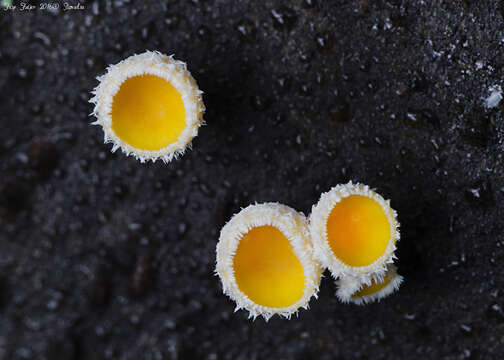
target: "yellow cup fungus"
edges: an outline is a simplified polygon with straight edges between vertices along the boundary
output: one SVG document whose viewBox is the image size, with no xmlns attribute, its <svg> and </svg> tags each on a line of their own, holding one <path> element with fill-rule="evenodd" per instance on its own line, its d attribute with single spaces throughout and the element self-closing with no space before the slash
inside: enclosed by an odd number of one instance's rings
<svg viewBox="0 0 504 360">
<path fill-rule="evenodd" d="M 398 290 L 403 280 L 402 276 L 399 275 L 394 265 L 388 264 L 386 274 L 380 279 L 376 278 L 370 279 L 363 283 L 361 278 L 352 276 L 345 276 L 336 281 L 337 287 L 337 296 L 341 301 L 346 303 L 350 302 L 361 305 L 380 300 Z"/>
<path fill-rule="evenodd" d="M 389 202 L 373 191 L 368 186 L 350 183 L 343 185 L 338 185 L 322 195 L 318 203 L 313 207 L 310 219 L 310 231 L 314 249 L 314 256 L 323 266 L 329 269 L 335 278 L 350 275 L 366 281 L 372 278 L 380 279 L 385 273 L 387 264 L 393 262 L 396 243 L 399 239 L 399 226 L 396 213 L 390 206 Z"/>
<path fill-rule="evenodd" d="M 222 282 L 224 293 L 237 303 L 236 310 L 243 308 L 249 311 L 250 317 L 261 315 L 267 320 L 274 314 L 289 317 L 301 308 L 307 308 L 310 298 L 318 292 L 322 270 L 312 256 L 313 250 L 310 241 L 307 220 L 304 215 L 284 205 L 273 203 L 263 203 L 249 206 L 238 213 L 222 228 L 217 248 L 217 258 L 216 271 Z"/>
<path fill-rule="evenodd" d="M 95 105 L 93 113 L 97 119 L 93 124 L 100 125 L 104 131 L 105 142 L 113 142 L 112 153 L 119 149 L 128 155 L 133 155 L 142 162 L 160 159 L 166 163 L 183 154 L 197 133 L 202 122 L 205 109 L 200 91 L 196 82 L 187 69 L 186 64 L 158 52 L 147 51 L 141 54 L 132 56 L 114 65 L 108 67 L 106 74 L 98 78 L 99 84 L 93 91 L 94 95 L 90 101 Z"/>
</svg>

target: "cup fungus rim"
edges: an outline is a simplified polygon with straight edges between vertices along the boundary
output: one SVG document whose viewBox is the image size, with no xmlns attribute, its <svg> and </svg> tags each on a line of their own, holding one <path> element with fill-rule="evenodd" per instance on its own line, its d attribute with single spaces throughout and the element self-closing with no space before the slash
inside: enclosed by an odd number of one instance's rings
<svg viewBox="0 0 504 360">
<path fill-rule="evenodd" d="M 220 277 L 224 293 L 236 303 L 235 312 L 241 309 L 249 310 L 249 317 L 254 319 L 261 315 L 267 321 L 275 314 L 289 319 L 292 315 L 297 313 L 300 308 L 308 309 L 308 303 L 312 296 L 317 298 L 321 277 L 323 270 L 313 257 L 313 249 L 310 242 L 307 218 L 301 213 L 285 205 L 277 203 L 258 203 L 248 206 L 233 216 L 222 229 L 220 235 L 216 250 L 216 274 Z M 305 279 L 305 284 L 302 297 L 294 303 L 285 307 L 270 307 L 257 304 L 239 289 L 234 274 L 233 260 L 242 237 L 254 228 L 268 225 L 277 228 L 287 238 L 293 249 L 295 255 L 302 265 Z"/>
<path fill-rule="evenodd" d="M 99 82 L 92 92 L 94 96 L 88 101 L 94 105 L 93 113 L 89 114 L 95 116 L 97 120 L 90 124 L 95 125 L 101 125 L 104 132 L 104 143 L 113 143 L 112 153 L 120 149 L 127 155 L 131 155 L 143 163 L 149 160 L 154 162 L 160 158 L 165 164 L 183 155 L 187 148 L 191 148 L 191 141 L 197 135 L 199 127 L 204 124 L 203 117 L 205 107 L 202 98 L 203 93 L 198 87 L 197 83 L 188 70 L 185 63 L 174 59 L 172 55 L 168 56 L 156 51 L 146 51 L 140 54 L 135 54 L 117 63 L 107 67 L 106 73 L 96 78 Z M 185 127 L 179 135 L 177 140 L 158 150 L 143 150 L 132 146 L 117 136 L 112 128 L 112 105 L 114 97 L 118 92 L 122 84 L 130 78 L 142 75 L 152 75 L 157 76 L 165 80 L 174 87 L 181 96 L 185 111 Z"/>
<path fill-rule="evenodd" d="M 345 303 L 353 303 L 357 305 L 363 305 L 377 301 L 379 302 L 382 299 L 397 291 L 405 279 L 399 274 L 397 272 L 397 267 L 393 264 L 388 264 L 386 274 L 385 276 L 389 275 L 391 278 L 388 284 L 376 292 L 371 294 L 358 297 L 353 297 L 354 294 L 359 291 L 365 286 L 370 286 L 372 282 L 371 278 L 365 279 L 349 275 L 342 277 L 336 281 L 337 290 L 336 294 L 339 300 Z M 383 281 L 385 277 L 381 279 Z"/>
<path fill-rule="evenodd" d="M 333 277 L 336 279 L 341 276 L 354 276 L 362 279 L 362 281 L 370 281 L 371 279 L 382 280 L 387 268 L 387 264 L 393 263 L 395 257 L 396 244 L 400 239 L 399 224 L 397 220 L 397 213 L 390 205 L 390 200 L 386 200 L 368 186 L 360 183 L 355 183 L 350 182 L 346 184 L 338 184 L 326 192 L 321 194 L 319 201 L 312 208 L 312 212 L 309 219 L 309 227 L 314 250 L 314 256 L 324 267 L 329 269 Z M 390 234 L 385 251 L 371 264 L 364 266 L 351 266 L 346 264 L 333 253 L 328 240 L 327 229 L 327 222 L 330 214 L 335 205 L 345 198 L 352 195 L 358 195 L 367 197 L 377 202 L 380 206 L 385 214 L 390 225 Z"/>
</svg>

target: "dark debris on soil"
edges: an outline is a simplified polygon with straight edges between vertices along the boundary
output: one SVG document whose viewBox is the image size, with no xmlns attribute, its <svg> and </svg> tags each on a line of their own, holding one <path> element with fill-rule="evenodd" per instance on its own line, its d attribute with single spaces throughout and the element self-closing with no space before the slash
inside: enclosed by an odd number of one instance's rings
<svg viewBox="0 0 504 360">
<path fill-rule="evenodd" d="M 316 0 L 270 1 L 180 0 L 158 1 L 81 1 L 84 10 L 38 9 L 31 11 L 0 10 L 0 335 L 0 359 L 498 359 L 502 359 L 504 346 L 503 260 L 504 256 L 504 169 L 502 155 L 504 135 L 504 106 L 484 107 L 492 86 L 501 85 L 504 68 L 504 3 L 497 0 Z M 292 320 L 249 321 L 244 310 L 233 314 L 234 304 L 222 294 L 219 280 L 214 276 L 215 248 L 221 226 L 240 208 L 254 202 L 279 201 L 308 214 L 322 191 L 349 180 L 367 183 L 389 199 L 398 212 L 402 230 L 398 267 L 406 281 L 398 293 L 379 303 L 363 307 L 340 304 L 335 297 L 335 285 L 326 272 L 319 298 Z M 107 66 L 149 48 L 183 59 L 205 93 L 206 121 L 188 154 L 167 165 L 156 163 L 142 164 L 104 145 L 101 129 L 91 125 L 89 95 Z"/>
</svg>

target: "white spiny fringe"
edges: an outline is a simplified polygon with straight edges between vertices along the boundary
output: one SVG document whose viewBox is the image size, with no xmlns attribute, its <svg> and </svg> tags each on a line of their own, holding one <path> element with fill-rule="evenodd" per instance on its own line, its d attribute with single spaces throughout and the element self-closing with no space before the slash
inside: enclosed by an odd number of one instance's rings
<svg viewBox="0 0 504 360">
<path fill-rule="evenodd" d="M 382 280 L 387 268 L 387 264 L 392 264 L 395 257 L 396 243 L 400 240 L 399 224 L 397 220 L 397 213 L 390 206 L 390 201 L 386 200 L 367 186 L 359 183 L 353 184 L 350 180 L 349 184 L 337 185 L 327 192 L 322 194 L 318 203 L 312 207 L 312 212 L 310 216 L 309 226 L 314 252 L 314 257 L 321 263 L 323 267 L 328 268 L 335 279 L 345 276 L 353 276 L 359 278 L 359 282 L 368 282 L 374 279 L 378 281 Z M 371 264 L 366 266 L 349 266 L 336 257 L 329 244 L 327 232 L 327 220 L 334 206 L 342 200 L 351 195 L 358 195 L 365 196 L 377 202 L 383 210 L 387 218 L 390 225 L 390 237 L 386 248 L 383 254 Z"/>
<path fill-rule="evenodd" d="M 394 292 L 398 290 L 403 281 L 403 277 L 397 273 L 395 265 L 389 264 L 387 268 L 387 272 L 383 280 L 378 282 L 388 281 L 388 284 L 384 287 L 372 294 L 358 297 L 353 295 L 364 287 L 372 285 L 372 281 L 367 281 L 363 282 L 360 278 L 352 276 L 345 276 L 336 281 L 337 289 L 336 294 L 340 301 L 347 303 L 351 302 L 358 305 L 362 305 L 381 300 Z"/>
<path fill-rule="evenodd" d="M 316 295 L 319 289 L 321 275 L 323 270 L 313 257 L 313 250 L 310 240 L 306 217 L 302 214 L 287 206 L 277 203 L 251 204 L 232 217 L 230 221 L 222 228 L 216 250 L 216 272 L 221 280 L 224 293 L 236 302 L 235 312 L 241 309 L 249 310 L 249 317 L 254 319 L 261 314 L 267 322 L 275 313 L 288 319 L 301 308 L 307 308 L 310 298 Z M 305 279 L 305 286 L 302 297 L 295 303 L 289 306 L 281 308 L 274 308 L 260 305 L 253 302 L 247 295 L 240 291 L 234 277 L 233 260 L 241 238 L 253 228 L 267 225 L 274 226 L 289 240 L 295 254 L 303 267 Z"/>
<path fill-rule="evenodd" d="M 201 96 L 203 92 L 199 90 L 197 83 L 189 72 L 185 63 L 174 59 L 173 55 L 167 56 L 157 51 L 147 51 L 141 54 L 131 56 L 114 65 L 109 65 L 105 74 L 96 78 L 99 82 L 98 86 L 91 92 L 94 96 L 89 101 L 95 105 L 92 115 L 98 119 L 90 124 L 95 125 L 100 125 L 104 132 L 104 143 L 113 143 L 112 152 L 121 149 L 124 154 L 133 156 L 142 163 L 150 160 L 154 162 L 159 159 L 167 163 L 182 156 L 190 146 L 192 139 L 197 135 L 199 127 L 204 123 L 203 118 L 205 107 Z M 112 107 L 113 99 L 119 90 L 122 83 L 132 77 L 147 74 L 153 75 L 163 78 L 173 86 L 181 95 L 185 110 L 185 118 L 186 126 L 182 131 L 176 141 L 161 149 L 152 151 L 135 148 L 119 138 L 112 129 Z"/>
</svg>

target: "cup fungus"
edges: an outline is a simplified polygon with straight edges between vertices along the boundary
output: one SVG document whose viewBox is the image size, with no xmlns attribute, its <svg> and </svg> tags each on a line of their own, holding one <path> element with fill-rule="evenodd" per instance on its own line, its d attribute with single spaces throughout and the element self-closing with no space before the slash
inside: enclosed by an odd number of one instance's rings
<svg viewBox="0 0 504 360">
<path fill-rule="evenodd" d="M 132 56 L 114 65 L 108 66 L 106 74 L 97 78 L 100 83 L 94 90 L 90 102 L 95 105 L 93 114 L 97 119 L 93 124 L 102 126 L 104 133 L 105 143 L 113 142 L 112 153 L 120 148 L 127 155 L 132 155 L 141 161 L 162 159 L 165 163 L 183 154 L 197 133 L 205 110 L 201 94 L 196 82 L 187 69 L 186 64 L 158 52 L 147 51 L 141 54 Z"/>
<path fill-rule="evenodd" d="M 395 248 L 400 236 L 396 212 L 391 208 L 389 203 L 367 186 L 349 183 L 344 185 L 337 185 L 327 192 L 321 195 L 319 202 L 313 207 L 310 219 L 310 231 L 314 249 L 314 256 L 323 266 L 328 268 L 335 278 L 348 275 L 356 277 L 363 281 L 368 281 L 372 278 L 380 281 L 385 273 L 387 264 L 393 262 Z"/>
<path fill-rule="evenodd" d="M 400 286 L 403 281 L 403 277 L 398 274 L 394 265 L 388 264 L 385 276 L 380 280 L 376 279 L 372 279 L 366 282 L 362 282 L 360 278 L 352 276 L 345 276 L 336 281 L 338 289 L 336 294 L 341 301 L 346 303 L 350 302 L 361 305 L 380 300 L 396 291 Z"/>
<path fill-rule="evenodd" d="M 311 297 L 317 295 L 322 269 L 312 257 L 313 250 L 310 241 L 307 220 L 304 215 L 284 205 L 273 203 L 263 203 L 249 206 L 233 216 L 229 222 L 222 228 L 216 250 L 217 256 L 216 272 L 222 282 L 224 293 L 236 302 L 236 311 L 243 308 L 248 310 L 251 318 L 261 315 L 267 320 L 275 314 L 289 318 L 301 308 L 308 308 L 308 303 Z"/>
</svg>

